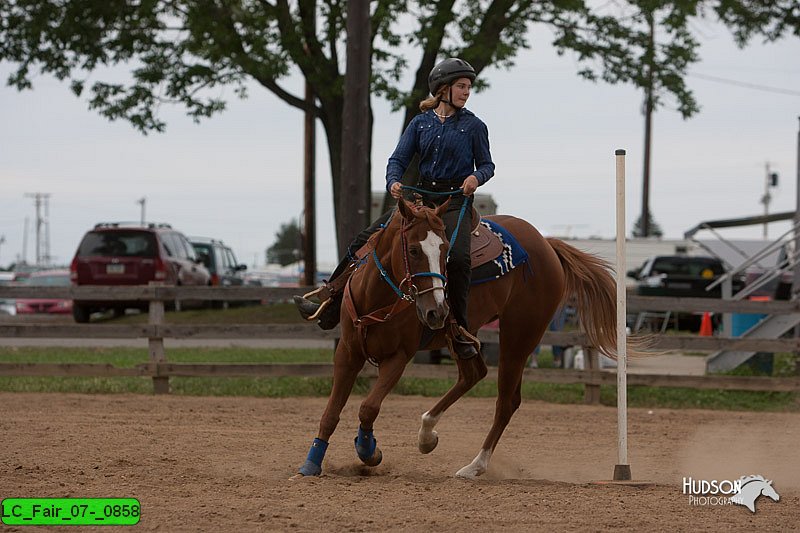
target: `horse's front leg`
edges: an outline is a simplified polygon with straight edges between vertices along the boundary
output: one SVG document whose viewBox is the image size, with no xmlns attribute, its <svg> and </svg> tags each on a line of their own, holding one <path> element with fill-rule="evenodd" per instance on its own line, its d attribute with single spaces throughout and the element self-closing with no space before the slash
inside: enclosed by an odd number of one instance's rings
<svg viewBox="0 0 800 533">
<path fill-rule="evenodd" d="M 404 371 L 409 358 L 404 351 L 399 351 L 391 357 L 382 361 L 378 369 L 378 377 L 372 388 L 361 405 L 359 412 L 360 425 L 355 442 L 356 452 L 361 461 L 368 466 L 377 466 L 382 461 L 382 452 L 378 447 L 373 433 L 374 423 L 378 416 L 383 401 L 400 379 Z"/>
<path fill-rule="evenodd" d="M 341 413 L 346 404 L 357 377 L 364 364 L 364 359 L 357 354 L 350 353 L 348 343 L 343 340 L 338 344 L 334 358 L 334 368 L 332 390 L 325 410 L 320 421 L 319 432 L 312 444 L 305 462 L 294 477 L 317 476 L 321 474 L 321 467 L 328 445 L 328 441 L 338 425 Z"/>
<path fill-rule="evenodd" d="M 465 360 L 456 359 L 459 372 L 458 380 L 433 408 L 423 414 L 421 418 L 421 425 L 418 435 L 418 446 L 421 453 L 426 454 L 432 452 L 438 444 L 438 435 L 434 428 L 443 413 L 447 409 L 467 392 L 476 384 L 486 376 L 488 370 L 481 356 Z"/>
</svg>

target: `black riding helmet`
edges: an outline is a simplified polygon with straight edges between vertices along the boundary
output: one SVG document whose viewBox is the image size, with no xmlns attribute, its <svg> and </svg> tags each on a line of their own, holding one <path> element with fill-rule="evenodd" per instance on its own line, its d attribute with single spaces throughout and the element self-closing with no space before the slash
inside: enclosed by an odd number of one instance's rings
<svg viewBox="0 0 800 533">
<path fill-rule="evenodd" d="M 442 61 L 433 68 L 430 73 L 428 79 L 429 88 L 432 95 L 436 95 L 437 91 L 444 85 L 450 84 L 456 80 L 462 78 L 467 78 L 474 82 L 476 75 L 474 68 L 467 62 L 458 58 L 449 58 Z"/>
</svg>

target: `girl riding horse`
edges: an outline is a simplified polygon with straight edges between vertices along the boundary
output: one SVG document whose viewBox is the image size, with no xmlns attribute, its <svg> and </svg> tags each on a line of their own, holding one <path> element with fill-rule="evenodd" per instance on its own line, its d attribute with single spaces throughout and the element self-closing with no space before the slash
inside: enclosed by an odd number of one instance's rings
<svg viewBox="0 0 800 533">
<path fill-rule="evenodd" d="M 431 96 L 420 103 L 421 113 L 410 122 L 388 162 L 386 176 L 387 189 L 395 199 L 401 199 L 401 179 L 415 154 L 419 154 L 420 180 L 418 186 L 423 192 L 423 201 L 429 205 L 443 205 L 449 198 L 448 207 L 441 215 L 445 225 L 445 235 L 451 246 L 446 269 L 448 282 L 446 289 L 451 315 L 449 331 L 452 347 L 459 358 L 468 359 L 478 355 L 478 345 L 468 334 L 467 307 L 470 285 L 470 229 L 472 225 L 472 204 L 474 191 L 493 176 L 495 167 L 491 157 L 486 124 L 464 107 L 477 74 L 470 64 L 458 58 L 448 58 L 436 65 L 429 74 L 428 82 Z M 326 287 L 310 294 L 323 294 L 331 301 L 318 304 L 305 298 L 295 297 L 295 301 L 303 317 L 317 320 L 322 329 L 331 329 L 339 323 L 345 276 L 349 276 L 356 253 L 378 229 L 384 226 L 391 215 L 390 210 L 360 233 L 348 248 L 348 254 L 334 271 Z"/>
</svg>

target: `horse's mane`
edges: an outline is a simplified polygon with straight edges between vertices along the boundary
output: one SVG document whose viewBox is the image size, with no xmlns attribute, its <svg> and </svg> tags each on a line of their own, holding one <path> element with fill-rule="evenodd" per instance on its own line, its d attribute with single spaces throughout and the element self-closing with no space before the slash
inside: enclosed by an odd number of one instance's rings
<svg viewBox="0 0 800 533">
<path fill-rule="evenodd" d="M 435 210 L 426 206 L 422 206 L 414 209 L 414 214 L 415 218 L 420 219 L 425 219 L 430 227 L 435 230 L 444 230 L 444 223 L 440 217 L 436 215 Z"/>
<path fill-rule="evenodd" d="M 766 479 L 761 475 L 751 475 L 747 476 L 741 476 L 740 481 L 742 486 L 754 481 L 760 481 L 770 483 L 770 481 Z"/>
<path fill-rule="evenodd" d="M 445 226 L 443 220 L 435 214 L 435 209 L 425 206 L 414 206 L 408 203 L 409 209 L 416 220 L 427 222 L 428 226 L 435 230 L 445 231 Z M 397 211 L 390 219 L 388 223 L 370 236 L 365 244 L 364 249 L 373 249 L 377 246 L 377 242 L 381 237 L 381 235 L 391 228 L 395 231 L 401 229 L 403 216 Z"/>
</svg>

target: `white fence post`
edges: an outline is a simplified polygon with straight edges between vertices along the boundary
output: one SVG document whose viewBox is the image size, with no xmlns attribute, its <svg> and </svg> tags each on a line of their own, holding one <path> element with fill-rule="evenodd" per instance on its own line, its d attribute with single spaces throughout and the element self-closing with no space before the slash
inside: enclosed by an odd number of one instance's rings
<svg viewBox="0 0 800 533">
<path fill-rule="evenodd" d="M 626 274 L 625 257 L 625 230 L 625 150 L 619 149 L 615 151 L 616 161 L 616 262 L 617 314 L 617 399 L 618 421 L 618 464 L 615 465 L 613 479 L 617 481 L 631 479 L 631 472 L 627 454 L 627 365 L 626 298 L 625 278 Z M 646 212 L 642 216 L 649 216 Z"/>
</svg>

